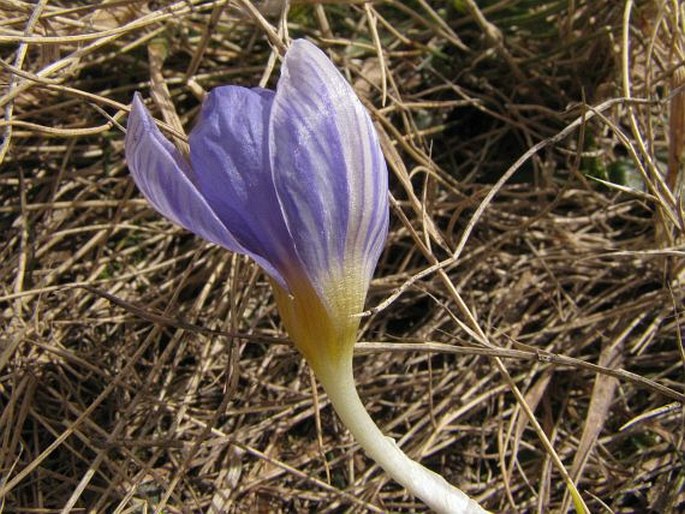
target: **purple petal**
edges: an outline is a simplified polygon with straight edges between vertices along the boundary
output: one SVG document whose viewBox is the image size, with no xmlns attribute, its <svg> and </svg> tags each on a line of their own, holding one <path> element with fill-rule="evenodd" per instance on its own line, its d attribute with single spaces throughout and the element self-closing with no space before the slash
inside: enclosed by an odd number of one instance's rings
<svg viewBox="0 0 685 514">
<path fill-rule="evenodd" d="M 145 107 L 139 94 L 135 94 L 132 104 L 132 109 L 128 119 L 125 143 L 125 150 L 128 166 L 137 185 L 141 192 L 159 213 L 181 226 L 207 240 L 235 252 L 253 255 L 240 244 L 223 223 L 191 180 L 191 169 L 176 147 L 162 135 Z M 255 257 L 260 265 L 281 284 L 285 283 L 281 276 L 270 263 Z"/>
<path fill-rule="evenodd" d="M 315 282 L 317 275 L 332 273 L 338 276 L 357 268 L 367 283 L 372 274 L 387 234 L 388 217 L 387 170 L 373 125 L 367 112 L 352 89 L 323 52 L 305 40 L 296 40 L 287 52 L 272 107 L 269 140 L 272 172 L 277 193 L 287 225 L 305 269 Z"/>
<path fill-rule="evenodd" d="M 191 160 L 198 187 L 207 201 L 226 227 L 247 251 L 261 263 L 266 260 L 284 276 L 289 265 L 297 265 L 297 257 L 275 193 L 267 148 L 267 128 L 274 92 L 260 88 L 250 89 L 234 86 L 218 87 L 210 92 L 202 107 L 201 118 L 190 136 Z"/>
</svg>

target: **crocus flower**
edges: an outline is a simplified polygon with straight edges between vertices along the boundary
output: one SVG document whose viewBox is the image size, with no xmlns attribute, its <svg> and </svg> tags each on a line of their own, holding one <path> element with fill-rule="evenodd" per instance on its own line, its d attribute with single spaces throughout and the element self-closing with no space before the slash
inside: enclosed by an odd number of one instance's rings
<svg viewBox="0 0 685 514">
<path fill-rule="evenodd" d="M 189 138 L 189 160 L 159 131 L 138 94 L 134 98 L 127 128 L 125 148 L 129 168 L 141 192 L 160 214 L 211 242 L 253 258 L 271 279 L 278 308 L 289 335 L 322 383 L 339 415 L 371 456 L 398 481 L 438 511 L 459 512 L 478 507 L 460 491 L 404 455 L 396 445 L 382 435 L 361 404 L 352 377 L 352 354 L 367 289 L 387 234 L 389 216 L 387 170 L 372 121 L 353 90 L 323 52 L 305 40 L 295 40 L 286 53 L 276 91 L 229 86 L 214 89 L 203 103 L 200 118 Z"/>
</svg>

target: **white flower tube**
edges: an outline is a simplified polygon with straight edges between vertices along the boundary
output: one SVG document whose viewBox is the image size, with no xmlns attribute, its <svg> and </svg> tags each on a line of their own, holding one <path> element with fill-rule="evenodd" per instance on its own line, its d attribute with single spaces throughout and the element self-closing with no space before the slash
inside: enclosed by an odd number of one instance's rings
<svg viewBox="0 0 685 514">
<path fill-rule="evenodd" d="M 450 484 L 441 476 L 409 458 L 396 444 L 393 439 L 383 435 L 362 404 L 356 390 L 352 370 L 352 359 L 348 359 L 344 362 L 340 362 L 324 372 L 320 371 L 317 375 L 325 389 L 337 413 L 363 449 L 394 479 L 401 484 L 413 495 L 419 498 L 435 512 L 455 514 L 477 514 L 486 512 L 481 506 L 463 492 Z"/>
</svg>

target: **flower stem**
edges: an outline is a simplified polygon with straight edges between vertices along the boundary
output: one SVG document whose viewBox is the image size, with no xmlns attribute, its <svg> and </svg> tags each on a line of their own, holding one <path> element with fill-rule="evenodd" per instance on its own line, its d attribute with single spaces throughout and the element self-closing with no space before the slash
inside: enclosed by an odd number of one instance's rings
<svg viewBox="0 0 685 514">
<path fill-rule="evenodd" d="M 413 495 L 421 499 L 427 505 L 438 513 L 462 514 L 479 514 L 487 512 L 463 492 L 450 484 L 441 476 L 409 458 L 395 443 L 391 438 L 384 436 L 367 412 L 358 395 L 353 376 L 351 354 L 342 358 L 340 362 L 331 363 L 317 362 L 313 368 L 328 395 L 335 410 L 362 448 L 394 479 L 401 484 Z"/>
</svg>

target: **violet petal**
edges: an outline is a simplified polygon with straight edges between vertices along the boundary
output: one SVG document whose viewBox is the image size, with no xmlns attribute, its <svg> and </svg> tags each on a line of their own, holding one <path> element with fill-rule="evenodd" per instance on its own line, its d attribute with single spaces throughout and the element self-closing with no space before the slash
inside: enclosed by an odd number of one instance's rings
<svg viewBox="0 0 685 514">
<path fill-rule="evenodd" d="M 174 145 L 163 136 L 145 107 L 139 94 L 135 94 L 128 120 L 125 147 L 127 164 L 140 191 L 158 212 L 172 221 L 203 238 L 232 251 L 250 255 L 271 275 L 280 283 L 285 284 L 279 272 L 267 261 L 260 256 L 255 256 L 240 244 L 220 219 L 190 178 L 191 172 L 189 165 Z"/>
<path fill-rule="evenodd" d="M 292 242 L 284 221 L 274 188 L 267 148 L 267 128 L 274 92 L 259 88 L 251 89 L 235 86 L 226 86 L 213 89 L 204 101 L 200 119 L 190 135 L 190 156 L 198 187 L 211 207 L 231 233 L 253 257 L 259 256 L 284 274 L 288 266 L 299 266 Z"/>
<path fill-rule="evenodd" d="M 386 238 L 388 222 L 387 170 L 371 119 L 353 90 L 323 52 L 305 40 L 296 40 L 287 52 L 272 107 L 269 140 L 272 171 L 277 194 L 291 235 L 298 253 L 313 282 L 320 276 L 343 276 L 358 267 L 362 279 L 368 284 Z"/>
</svg>

